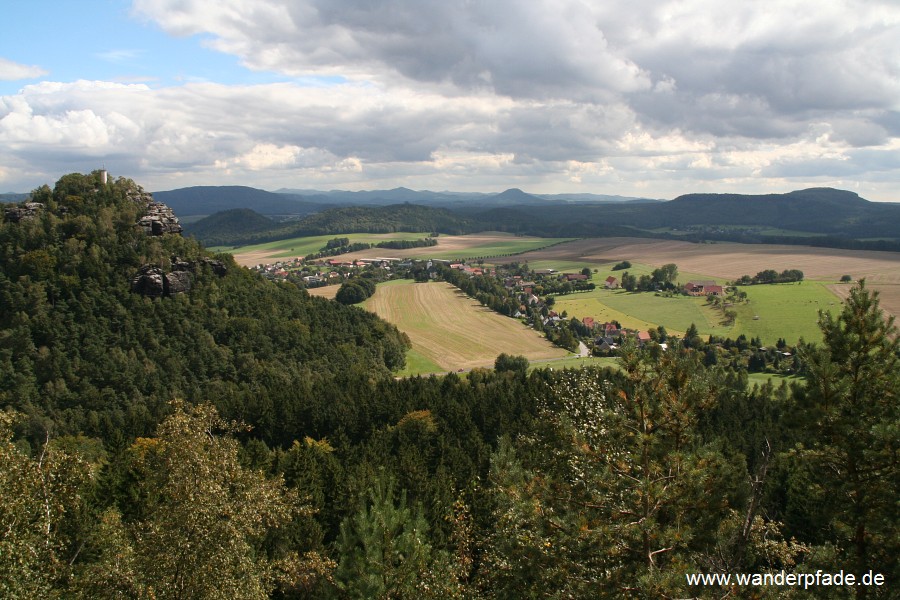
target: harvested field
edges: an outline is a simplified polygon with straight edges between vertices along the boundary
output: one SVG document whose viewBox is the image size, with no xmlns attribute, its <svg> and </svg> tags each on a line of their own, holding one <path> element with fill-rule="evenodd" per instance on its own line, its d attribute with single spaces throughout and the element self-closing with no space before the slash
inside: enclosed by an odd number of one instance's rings
<svg viewBox="0 0 900 600">
<path fill-rule="evenodd" d="M 879 298 L 880 306 L 884 311 L 893 315 L 900 315 L 900 284 L 871 283 L 867 279 L 867 289 L 879 292 Z M 847 298 L 853 286 L 850 284 L 835 284 L 828 286 L 828 289 L 840 297 L 842 300 Z"/>
<path fill-rule="evenodd" d="M 498 354 L 505 353 L 525 356 L 530 360 L 554 359 L 570 355 L 566 350 L 553 346 L 537 333 L 514 320 L 500 315 L 480 305 L 449 284 L 436 282 L 416 283 L 406 280 L 379 285 L 375 294 L 363 306 L 393 324 L 409 336 L 413 344 L 413 350 L 435 364 L 443 371 L 492 366 Z"/>
<path fill-rule="evenodd" d="M 851 274 L 855 280 L 864 277 L 871 283 L 900 284 L 900 253 L 837 249 L 800 246 L 725 243 L 699 244 L 677 241 L 630 238 L 582 239 L 527 253 L 520 258 L 529 262 L 558 260 L 598 263 L 626 260 L 658 266 L 668 263 L 677 263 L 680 272 L 703 273 L 713 277 L 734 279 L 746 274 L 753 275 L 765 269 L 800 269 L 808 279 L 838 279 L 845 274 Z"/>
<path fill-rule="evenodd" d="M 311 296 L 315 296 L 322 297 L 328 299 L 334 299 L 337 293 L 341 286 L 339 285 L 329 285 L 327 286 L 311 288 L 306 289 Z"/>
<path fill-rule="evenodd" d="M 722 280 L 732 280 L 746 274 L 753 275 L 765 269 L 798 269 L 803 271 L 806 279 L 836 283 L 842 275 L 849 274 L 855 279 L 866 278 L 869 287 L 881 293 L 881 307 L 890 314 L 900 315 L 900 253 L 807 247 L 803 246 L 739 244 L 733 243 L 696 244 L 687 242 L 633 238 L 604 238 L 579 240 L 524 254 L 519 258 L 546 268 L 555 264 L 606 264 L 623 260 L 655 266 L 671 263 L 677 264 L 682 282 L 693 274 L 701 274 Z M 843 298 L 848 292 L 848 285 L 828 285 L 828 290 Z"/>
</svg>

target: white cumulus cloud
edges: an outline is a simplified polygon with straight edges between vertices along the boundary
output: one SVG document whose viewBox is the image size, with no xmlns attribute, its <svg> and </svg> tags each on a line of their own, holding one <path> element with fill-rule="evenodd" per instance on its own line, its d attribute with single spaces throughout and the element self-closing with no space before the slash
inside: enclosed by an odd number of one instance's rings
<svg viewBox="0 0 900 600">
<path fill-rule="evenodd" d="M 11 81 L 29 79 L 34 79 L 48 74 L 47 71 L 38 66 L 20 64 L 10 60 L 0 57 L 0 80 L 5 81 Z"/>
</svg>

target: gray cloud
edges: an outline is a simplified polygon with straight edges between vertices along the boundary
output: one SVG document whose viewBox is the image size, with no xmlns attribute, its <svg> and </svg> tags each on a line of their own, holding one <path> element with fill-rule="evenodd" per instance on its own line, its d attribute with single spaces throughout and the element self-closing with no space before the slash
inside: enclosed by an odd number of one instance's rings
<svg viewBox="0 0 900 600">
<path fill-rule="evenodd" d="M 0 101 L 0 182 L 15 182 L 23 160 L 56 161 L 108 157 L 163 186 L 230 181 L 275 187 L 391 185 L 503 188 L 507 183 L 617 193 L 670 196 L 715 183 L 738 191 L 846 177 L 885 182 L 900 169 L 889 157 L 900 151 L 900 9 L 888 2 L 722 3 L 716 0 L 654 0 L 422 1 L 397 0 L 135 0 L 135 13 L 177 36 L 200 34 L 212 47 L 237 56 L 246 66 L 295 78 L 294 83 L 236 86 L 201 83 L 165 88 L 95 82 L 41 83 Z M 889 183 L 879 183 L 882 198 Z"/>
</svg>

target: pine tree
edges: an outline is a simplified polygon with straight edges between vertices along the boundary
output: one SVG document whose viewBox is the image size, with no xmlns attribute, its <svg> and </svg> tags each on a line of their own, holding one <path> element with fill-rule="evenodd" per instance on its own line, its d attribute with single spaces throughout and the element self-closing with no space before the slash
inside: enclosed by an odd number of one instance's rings
<svg viewBox="0 0 900 600">
<path fill-rule="evenodd" d="M 431 547 L 428 542 L 428 526 L 420 510 L 407 507 L 405 491 L 400 493 L 395 501 L 394 481 L 381 479 L 370 489 L 367 500 L 341 524 L 339 537 L 336 544 L 339 561 L 334 577 L 340 597 L 364 599 L 387 598 L 419 598 L 423 595 L 418 583 L 425 577 L 431 555 Z"/>
<path fill-rule="evenodd" d="M 805 461 L 827 493 L 822 495 L 827 504 L 828 527 L 843 559 L 860 573 L 873 569 L 886 575 L 889 582 L 900 578 L 900 537 L 897 500 L 900 496 L 900 466 L 897 458 L 900 451 L 900 345 L 893 317 L 885 318 L 879 306 L 878 293 L 867 290 L 864 279 L 851 292 L 837 318 L 828 313 L 819 314 L 824 345 L 806 357 L 808 367 L 807 392 L 803 406 L 814 426 L 809 445 L 798 449 L 796 454 Z M 856 589 L 859 598 L 879 590 L 863 587 Z"/>
<path fill-rule="evenodd" d="M 494 529 L 487 538 L 482 579 L 502 597 L 520 597 L 523 593 L 536 597 L 665 597 L 684 592 L 684 572 L 695 556 L 713 543 L 712 534 L 723 517 L 742 474 L 715 449 L 703 445 L 698 432 L 697 416 L 716 401 L 717 387 L 695 354 L 664 353 L 656 359 L 628 344 L 622 351 L 623 382 L 620 387 L 604 380 L 605 372 L 589 369 L 563 373 L 551 386 L 537 433 L 522 438 L 516 451 L 502 445 L 492 461 L 491 484 L 495 498 Z"/>
</svg>

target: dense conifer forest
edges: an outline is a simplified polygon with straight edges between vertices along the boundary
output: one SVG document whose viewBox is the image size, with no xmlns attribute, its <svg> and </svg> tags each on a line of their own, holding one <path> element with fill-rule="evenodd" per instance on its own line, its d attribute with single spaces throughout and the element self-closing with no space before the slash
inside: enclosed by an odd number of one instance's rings
<svg viewBox="0 0 900 600">
<path fill-rule="evenodd" d="M 95 173 L 71 175 L 33 192 L 31 212 L 3 211 L 0 236 L 0 598 L 890 598 L 900 582 L 898 518 L 900 433 L 898 333 L 861 282 L 839 313 L 821 318 L 825 344 L 805 350 L 806 378 L 802 385 L 748 388 L 742 373 L 703 364 L 703 355 L 688 347 L 624 347 L 619 369 L 527 370 L 527 360 L 504 356 L 495 370 L 476 369 L 465 376 L 395 378 L 409 343 L 394 327 L 357 308 L 309 296 L 294 285 L 268 282 L 176 233 L 149 235 L 138 223 L 147 211 L 147 197 L 135 182 L 122 178 L 106 183 Z M 883 585 L 845 586 L 688 585 L 688 573 L 811 573 L 880 573 Z"/>
</svg>

